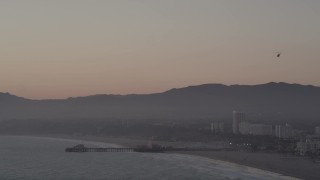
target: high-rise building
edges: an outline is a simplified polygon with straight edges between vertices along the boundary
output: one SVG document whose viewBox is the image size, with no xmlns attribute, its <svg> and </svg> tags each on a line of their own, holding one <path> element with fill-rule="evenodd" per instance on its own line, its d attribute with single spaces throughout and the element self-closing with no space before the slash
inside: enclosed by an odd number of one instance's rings
<svg viewBox="0 0 320 180">
<path fill-rule="evenodd" d="M 286 126 L 280 125 L 276 125 L 275 130 L 275 136 L 279 138 L 286 139 L 292 138 L 294 135 L 292 126 L 291 126 L 288 124 L 284 125 Z"/>
<path fill-rule="evenodd" d="M 245 119 L 245 114 L 241 112 L 233 111 L 233 124 L 232 122 L 233 132 L 235 134 L 239 134 L 239 126 L 240 122 L 244 121 Z"/>
</svg>

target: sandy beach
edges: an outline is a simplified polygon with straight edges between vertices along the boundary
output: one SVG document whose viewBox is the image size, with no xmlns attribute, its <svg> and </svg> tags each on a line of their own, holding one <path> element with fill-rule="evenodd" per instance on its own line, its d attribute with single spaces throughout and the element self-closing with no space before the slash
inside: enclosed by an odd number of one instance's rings
<svg viewBox="0 0 320 180">
<path fill-rule="evenodd" d="M 189 152 L 173 152 L 179 154 L 185 154 L 204 157 L 207 158 L 225 161 L 247 166 L 269 171 L 293 177 L 304 179 L 308 179 L 315 180 L 320 178 L 320 163 L 316 163 L 310 159 L 305 157 L 301 157 L 289 156 L 284 155 L 275 153 L 258 153 L 234 151 L 196 151 L 198 152 L 192 151 L 193 152 L 187 151 Z M 147 143 L 147 139 L 143 139 L 122 137 L 106 137 L 84 136 L 79 137 L 75 136 L 53 135 L 48 135 L 44 137 L 50 137 L 81 140 L 90 141 L 102 142 L 116 144 L 127 147 L 134 147 L 138 145 L 145 144 Z M 196 143 L 192 142 L 167 142 L 157 141 L 157 143 L 162 145 L 167 146 L 181 147 L 191 145 Z"/>
<path fill-rule="evenodd" d="M 200 156 L 219 160 L 231 162 L 238 164 L 265 170 L 281 174 L 293 177 L 304 179 L 315 179 L 315 180 L 320 178 L 320 163 L 315 163 L 310 159 L 301 157 L 285 156 L 280 154 L 270 153 L 260 153 L 240 152 L 230 151 L 226 152 L 220 151 L 222 152 L 178 152 L 180 153 Z"/>
</svg>

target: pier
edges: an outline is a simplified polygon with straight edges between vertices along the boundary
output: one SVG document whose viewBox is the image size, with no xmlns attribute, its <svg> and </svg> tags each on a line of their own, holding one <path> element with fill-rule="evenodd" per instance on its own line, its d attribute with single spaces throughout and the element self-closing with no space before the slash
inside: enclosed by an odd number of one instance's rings
<svg viewBox="0 0 320 180">
<path fill-rule="evenodd" d="M 86 148 L 88 147 L 80 148 L 76 148 L 72 147 L 74 148 L 66 148 L 65 151 L 68 152 L 134 152 L 134 148 Z"/>
<path fill-rule="evenodd" d="M 64 149 L 67 152 L 149 152 L 154 153 L 169 152 L 188 151 L 229 151 L 233 149 L 227 148 L 180 148 L 166 147 L 158 146 L 158 145 L 151 147 L 153 148 L 148 148 L 144 146 L 139 146 L 135 148 L 92 148 L 86 147 L 82 144 L 80 144 L 73 147 Z"/>
</svg>

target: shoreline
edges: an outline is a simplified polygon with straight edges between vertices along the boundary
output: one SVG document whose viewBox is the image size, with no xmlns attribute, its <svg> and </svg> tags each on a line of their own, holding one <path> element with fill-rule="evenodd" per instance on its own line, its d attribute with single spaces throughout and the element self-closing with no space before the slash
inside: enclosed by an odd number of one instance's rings
<svg viewBox="0 0 320 180">
<path fill-rule="evenodd" d="M 283 159 L 275 159 L 276 154 L 258 153 L 253 153 L 233 151 L 229 152 L 222 151 L 220 152 L 207 152 L 200 151 L 196 152 L 179 152 L 179 154 L 183 154 L 196 156 L 203 157 L 220 161 L 232 163 L 244 166 L 274 173 L 279 174 L 283 176 L 287 176 L 292 178 L 303 179 L 319 179 L 318 176 L 307 176 L 303 173 L 299 173 L 304 171 L 303 170 L 299 170 L 297 174 L 296 172 L 291 169 L 286 169 L 289 167 L 279 168 L 279 164 L 283 164 L 285 162 L 278 162 L 282 160 Z M 266 161 L 268 162 L 261 163 L 261 161 Z M 288 164 L 293 165 L 289 161 Z M 298 168 L 294 169 L 298 171 Z M 246 160 L 243 159 L 248 159 Z"/>
<path fill-rule="evenodd" d="M 284 156 L 280 154 L 272 153 L 266 153 L 258 152 L 254 153 L 250 152 L 230 151 L 196 151 L 190 151 L 186 152 L 168 152 L 168 154 L 181 154 L 201 157 L 225 162 L 232 163 L 278 174 L 294 178 L 311 179 L 319 179 L 320 175 L 320 163 L 315 163 L 308 159 L 299 157 L 289 156 Z M 18 136 L 41 137 L 48 138 L 54 138 L 74 140 L 79 140 L 97 142 L 113 144 L 126 147 L 134 147 L 142 144 L 146 144 L 147 140 L 137 138 L 119 137 L 107 137 L 85 136 L 52 135 L 15 135 Z M 157 141 L 157 143 L 165 146 L 184 145 L 191 144 L 188 142 L 165 142 Z"/>
</svg>

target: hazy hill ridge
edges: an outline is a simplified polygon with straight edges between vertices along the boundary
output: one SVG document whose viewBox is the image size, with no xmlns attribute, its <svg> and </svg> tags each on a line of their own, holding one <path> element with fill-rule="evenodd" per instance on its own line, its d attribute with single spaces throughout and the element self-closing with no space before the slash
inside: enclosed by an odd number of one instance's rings
<svg viewBox="0 0 320 180">
<path fill-rule="evenodd" d="M 0 119 L 20 119 L 43 118 L 47 119 L 58 118 L 179 118 L 205 118 L 226 117 L 230 116 L 232 110 L 239 110 L 253 115 L 271 117 L 293 117 L 320 118 L 320 87 L 315 86 L 272 82 L 272 83 L 257 85 L 232 85 L 228 86 L 220 84 L 207 84 L 196 86 L 191 86 L 184 88 L 174 89 L 161 93 L 141 95 L 97 95 L 55 100 L 33 100 L 15 96 L 8 93 L 0 93 Z"/>
</svg>

